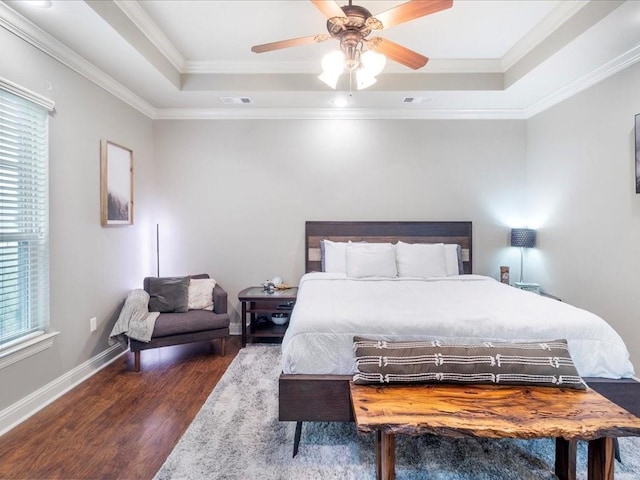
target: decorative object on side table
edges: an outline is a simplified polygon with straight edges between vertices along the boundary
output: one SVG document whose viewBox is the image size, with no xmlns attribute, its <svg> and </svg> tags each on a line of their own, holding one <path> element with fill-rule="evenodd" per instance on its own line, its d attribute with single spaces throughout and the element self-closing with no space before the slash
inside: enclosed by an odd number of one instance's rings
<svg viewBox="0 0 640 480">
<path fill-rule="evenodd" d="M 242 347 L 246 346 L 247 341 L 259 339 L 280 340 L 285 334 L 289 319 L 297 297 L 297 287 L 291 287 L 281 282 L 277 286 L 271 280 L 259 286 L 250 287 L 243 290 L 237 295 L 242 305 L 241 323 L 242 333 Z M 247 313 L 249 318 L 247 323 Z"/>
<path fill-rule="evenodd" d="M 292 287 L 284 282 L 281 277 L 276 276 L 271 279 L 266 281 L 262 283 L 263 290 L 269 294 L 273 294 L 277 290 L 286 290 L 292 288 Z"/>
<path fill-rule="evenodd" d="M 269 294 L 273 294 L 275 291 L 275 284 L 270 280 L 268 280 L 262 283 L 262 285 L 263 291 Z"/>
<path fill-rule="evenodd" d="M 275 313 L 271 314 L 271 321 L 276 325 L 285 325 L 289 320 L 289 314 L 287 313 Z M 281 304 L 277 307 L 282 308 Z"/>
<path fill-rule="evenodd" d="M 501 266 L 500 269 L 500 279 L 501 283 L 504 283 L 508 285 L 510 284 L 509 271 L 509 267 L 507 266 Z"/>
</svg>

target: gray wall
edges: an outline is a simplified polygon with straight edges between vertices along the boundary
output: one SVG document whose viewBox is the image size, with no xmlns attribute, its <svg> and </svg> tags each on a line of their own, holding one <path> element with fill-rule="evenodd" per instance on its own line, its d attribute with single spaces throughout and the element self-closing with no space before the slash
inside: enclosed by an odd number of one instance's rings
<svg viewBox="0 0 640 480">
<path fill-rule="evenodd" d="M 51 328 L 60 332 L 51 348 L 0 370 L 0 411 L 72 370 L 107 349 L 107 337 L 125 294 L 130 289 L 140 285 L 143 276 L 154 271 L 154 258 L 149 251 L 152 237 L 150 212 L 153 202 L 153 173 L 152 122 L 103 90 L 6 31 L 0 28 L 0 76 L 50 98 L 56 102 L 56 112 L 50 119 L 50 201 L 51 265 L 50 284 Z M 135 187 L 135 227 L 106 228 L 100 227 L 100 141 L 104 137 L 134 150 Z M 98 320 L 98 330 L 92 334 L 89 330 L 89 319 L 95 316 Z"/>
<path fill-rule="evenodd" d="M 528 121 L 527 148 L 527 170 L 532 222 L 540 226 L 538 248 L 529 258 L 535 271 L 531 274 L 549 290 L 569 302 L 598 314 L 607 320 L 625 340 L 637 371 L 640 367 L 640 298 L 636 281 L 640 267 L 640 196 L 635 193 L 634 138 L 634 115 L 640 111 L 640 65 L 636 64 L 626 70 Z"/>
<path fill-rule="evenodd" d="M 507 247 L 508 222 L 524 214 L 525 154 L 525 121 L 433 121 L 363 120 L 359 121 L 295 120 L 257 121 L 159 121 L 154 124 L 155 164 L 160 195 L 158 213 L 161 235 L 161 275 L 176 275 L 207 271 L 229 291 L 230 307 L 234 309 L 234 322 L 238 321 L 237 291 L 278 275 L 295 285 L 304 271 L 304 220 L 472 220 L 474 224 L 474 272 L 497 277 L 500 264 L 517 263 L 516 253 Z"/>
</svg>

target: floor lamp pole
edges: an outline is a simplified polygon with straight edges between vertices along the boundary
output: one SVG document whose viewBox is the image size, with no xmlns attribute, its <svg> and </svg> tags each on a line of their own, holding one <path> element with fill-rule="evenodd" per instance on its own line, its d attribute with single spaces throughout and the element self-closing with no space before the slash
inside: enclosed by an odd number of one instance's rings
<svg viewBox="0 0 640 480">
<path fill-rule="evenodd" d="M 520 283 L 523 283 L 523 265 L 524 251 L 524 247 L 520 247 L 521 253 L 521 259 L 520 278 Z"/>
<path fill-rule="evenodd" d="M 157 277 L 159 278 L 159 252 L 159 224 L 156 224 L 156 249 Z"/>
</svg>

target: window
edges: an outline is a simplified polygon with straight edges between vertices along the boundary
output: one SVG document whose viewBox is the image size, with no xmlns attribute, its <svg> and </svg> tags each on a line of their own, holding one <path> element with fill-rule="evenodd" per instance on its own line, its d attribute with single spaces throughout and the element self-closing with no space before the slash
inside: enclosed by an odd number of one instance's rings
<svg viewBox="0 0 640 480">
<path fill-rule="evenodd" d="M 48 114 L 53 106 L 49 101 L 0 78 L 0 350 L 45 332 L 49 322 L 49 256 L 48 205 Z"/>
</svg>

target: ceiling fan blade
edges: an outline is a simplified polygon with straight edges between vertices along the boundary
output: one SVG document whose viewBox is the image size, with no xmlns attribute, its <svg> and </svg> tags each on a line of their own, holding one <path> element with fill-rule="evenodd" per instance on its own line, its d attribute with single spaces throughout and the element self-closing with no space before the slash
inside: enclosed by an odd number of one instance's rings
<svg viewBox="0 0 640 480">
<path fill-rule="evenodd" d="M 347 17 L 336 1 L 332 0 L 311 0 L 314 5 L 328 18 L 341 17 Z"/>
<path fill-rule="evenodd" d="M 250 50 L 256 53 L 261 53 L 281 49 L 303 45 L 322 42 L 330 38 L 328 35 L 322 34 L 319 35 L 315 35 L 284 40 L 253 46 Z"/>
<path fill-rule="evenodd" d="M 424 16 L 450 8 L 453 4 L 453 0 L 411 0 L 374 16 L 382 23 L 382 28 L 386 29 L 399 24 Z"/>
<path fill-rule="evenodd" d="M 389 40 L 378 37 L 374 37 L 369 40 L 368 44 L 370 49 L 382 54 L 388 58 L 404 65 L 412 69 L 416 70 L 424 66 L 428 62 L 428 58 L 418 53 Z"/>
</svg>

